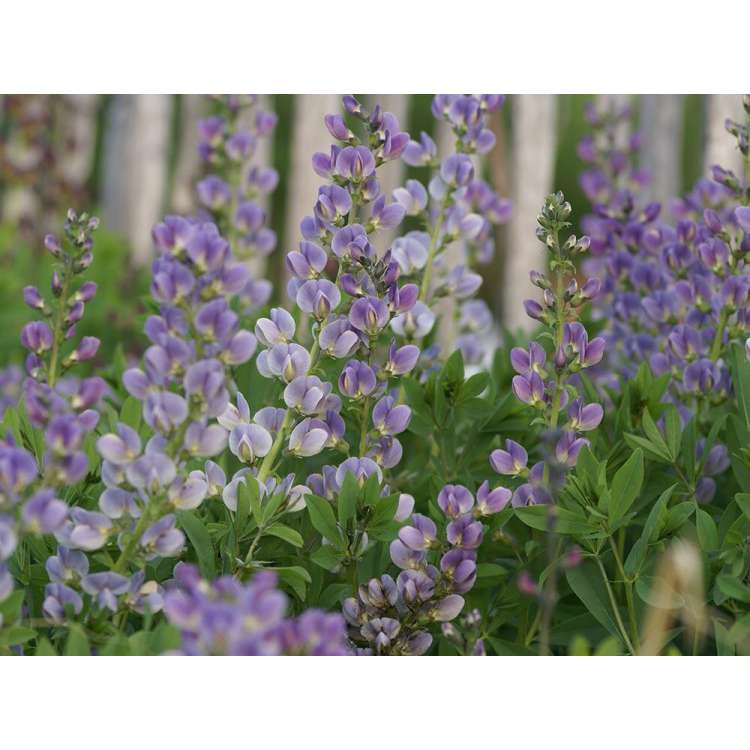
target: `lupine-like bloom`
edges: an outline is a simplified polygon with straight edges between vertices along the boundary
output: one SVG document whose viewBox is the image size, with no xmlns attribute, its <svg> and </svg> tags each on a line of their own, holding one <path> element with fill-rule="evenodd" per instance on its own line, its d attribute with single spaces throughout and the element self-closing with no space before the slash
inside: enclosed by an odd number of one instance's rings
<svg viewBox="0 0 750 750">
<path fill-rule="evenodd" d="M 327 448 L 346 449 L 342 396 L 359 414 L 359 455 L 389 469 L 401 459 L 401 445 L 394 436 L 399 422 L 408 423 L 407 406 L 394 414 L 390 432 L 382 432 L 383 421 L 370 430 L 372 405 L 389 390 L 389 380 L 409 372 L 416 365 L 418 347 L 388 347 L 387 330 L 392 320 L 412 310 L 418 295 L 417 285 L 400 283 L 401 268 L 390 250 L 377 249 L 378 231 L 399 225 L 406 212 L 402 204 L 381 194 L 377 179 L 377 169 L 386 162 L 400 157 L 409 140 L 392 114 L 382 112 L 378 106 L 370 114 L 350 96 L 344 109 L 363 124 L 368 137 L 361 142 L 342 115 L 329 115 L 324 123 L 337 142 L 328 154 L 318 153 L 313 158 L 313 169 L 328 182 L 320 187 L 312 214 L 301 222 L 302 242 L 287 255 L 287 266 L 292 275 L 287 292 L 300 310 L 310 316 L 312 345 L 309 349 L 297 342 L 304 339 L 304 332 L 296 331 L 292 316 L 280 309 L 272 310 L 269 318 L 259 320 L 255 329 L 259 340 L 267 349 L 258 356 L 258 368 L 262 376 L 279 379 L 286 385 L 283 396 L 287 411 L 274 437 L 274 443 L 257 472 L 260 483 L 266 481 L 284 445 L 290 454 L 300 457 L 312 456 Z M 317 368 L 320 357 L 346 360 L 337 379 L 338 393 L 320 377 Z M 338 266 L 335 277 L 327 278 L 327 269 L 333 261 Z"/>
<path fill-rule="evenodd" d="M 636 137 L 627 148 L 611 148 L 613 130 L 628 113 L 598 113 L 591 108 L 589 116 L 595 134 L 583 142 L 578 153 L 595 166 L 581 181 L 595 205 L 595 215 L 584 220 L 592 239 L 592 266 L 598 268 L 605 282 L 594 303 L 594 313 L 608 322 L 603 334 L 612 356 L 608 370 L 594 369 L 598 380 L 618 388 L 617 377 L 631 378 L 639 364 L 646 361 L 655 375 L 670 374 L 670 386 L 665 398 L 676 404 L 683 422 L 702 412 L 701 404 L 718 404 L 726 398 L 732 387 L 727 359 L 730 343 L 746 338 L 748 321 L 745 312 L 750 294 L 750 281 L 743 258 L 750 246 L 750 233 L 743 223 L 743 179 L 719 167 L 713 167 L 713 181 L 701 179 L 690 194 L 674 203 L 675 225 L 659 221 L 660 205 L 643 203 L 640 193 L 646 177 L 631 166 L 638 144 Z M 750 101 L 745 96 L 746 124 L 727 122 L 727 129 L 738 141 L 747 163 L 746 143 L 750 126 Z M 707 475 L 703 482 L 703 500 L 714 483 Z"/>
<path fill-rule="evenodd" d="M 571 390 L 575 391 L 574 378 L 577 372 L 597 365 L 602 359 L 605 343 L 603 338 L 589 339 L 586 329 L 576 318 L 588 298 L 582 289 L 597 286 L 587 282 L 580 288 L 575 276 L 574 255 L 586 252 L 590 244 L 589 237 L 576 238 L 573 234 L 563 241 L 559 233 L 569 226 L 568 219 L 572 209 L 559 192 L 546 200 L 538 221 L 537 235 L 551 254 L 550 277 L 538 271 L 532 271 L 531 280 L 543 293 L 541 302 L 530 300 L 526 302 L 527 314 L 544 324 L 552 334 L 553 352 L 549 362 L 546 352 L 538 342 L 531 342 L 527 350 L 518 346 L 511 351 L 511 364 L 516 373 L 512 382 L 513 392 L 520 401 L 537 409 L 554 444 L 553 449 L 529 470 L 527 449 L 515 441 L 507 440 L 504 449 L 493 450 L 489 461 L 494 470 L 503 475 L 528 479 L 514 491 L 512 502 L 515 506 L 550 502 L 567 469 L 575 465 L 580 451 L 589 441 L 579 435 L 597 428 L 603 417 L 603 407 L 597 403 L 586 403 L 580 396 L 569 402 Z"/>
<path fill-rule="evenodd" d="M 53 235 L 45 236 L 44 245 L 56 262 L 51 285 L 51 296 L 48 300 L 34 286 L 24 289 L 24 300 L 42 319 L 25 324 L 21 334 L 21 343 L 29 352 L 26 361 L 26 375 L 20 396 L 32 425 L 44 433 L 44 450 L 41 467 L 29 452 L 17 445 L 10 433 L 0 439 L 0 600 L 10 594 L 12 587 L 7 561 L 24 535 L 51 534 L 63 539 L 70 528 L 67 505 L 59 496 L 65 488 L 82 480 L 88 471 L 88 461 L 83 444 L 87 434 L 97 426 L 99 415 L 95 409 L 106 389 L 104 381 L 97 377 L 78 380 L 66 374 L 73 365 L 92 358 L 98 350 L 99 340 L 85 336 L 71 346 L 70 340 L 75 338 L 77 324 L 83 316 L 86 302 L 94 296 L 97 286 L 91 281 L 76 286 L 76 278 L 88 268 L 93 260 L 93 234 L 99 221 L 84 214 L 79 216 L 71 210 L 67 216 L 62 241 Z"/>
<path fill-rule="evenodd" d="M 502 487 L 490 492 L 488 484 L 483 483 L 476 500 L 468 489 L 460 485 L 446 485 L 438 495 L 438 504 L 445 515 L 443 532 L 438 531 L 438 524 L 429 517 L 419 514 L 411 515 L 411 524 L 401 527 L 398 538 L 390 544 L 391 560 L 401 571 L 395 580 L 388 573 L 359 587 L 357 595 L 344 601 L 343 610 L 353 642 L 365 644 L 363 653 L 382 655 L 422 655 L 431 647 L 432 639 L 429 629 L 434 622 L 446 623 L 455 619 L 464 607 L 463 595 L 472 588 L 476 579 L 476 551 L 482 540 L 484 528 L 479 518 L 499 512 L 510 501 L 510 492 Z"/>
<path fill-rule="evenodd" d="M 246 262 L 267 257 L 276 247 L 276 233 L 266 226 L 267 216 L 262 204 L 273 191 L 278 183 L 278 173 L 273 169 L 253 161 L 260 140 L 269 137 L 276 126 L 277 118 L 275 114 L 257 108 L 257 96 L 253 95 L 214 96 L 215 103 L 220 113 L 199 122 L 199 152 L 210 173 L 197 184 L 197 191 L 200 202 L 211 213 L 211 217 L 229 243 L 234 257 L 243 264 L 244 274 L 235 269 L 218 276 L 213 283 L 227 292 L 237 293 L 246 314 L 251 314 L 266 304 L 271 294 L 271 283 L 263 279 L 251 278 Z"/>
<path fill-rule="evenodd" d="M 492 148 L 496 139 L 487 125 L 487 117 L 502 105 L 503 97 L 495 95 L 437 95 L 433 101 L 432 110 L 435 117 L 448 123 L 455 136 L 455 152 L 439 161 L 436 144 L 423 132 L 419 141 L 409 141 L 402 158 L 410 165 L 430 168 L 432 173 L 428 188 L 414 179 L 393 191 L 393 199 L 402 205 L 408 215 L 420 217 L 426 231 L 413 231 L 397 239 L 391 252 L 403 274 L 413 278 L 419 285 L 419 301 L 412 311 L 400 315 L 391 323 L 394 332 L 408 340 L 419 340 L 429 334 L 436 319 L 428 306 L 447 296 L 459 304 L 457 346 L 462 352 L 466 363 L 477 364 L 482 361 L 483 349 L 480 337 L 492 327 L 492 317 L 485 303 L 472 298 L 481 284 L 481 277 L 471 269 L 477 264 L 490 262 L 494 250 L 493 225 L 506 222 L 510 215 L 510 203 L 500 197 L 477 175 L 471 154 L 484 154 Z M 446 250 L 457 241 L 466 260 L 453 268 L 448 263 Z"/>
<path fill-rule="evenodd" d="M 180 563 L 175 570 L 175 585 L 164 595 L 164 609 L 168 620 L 181 631 L 181 652 L 188 655 L 346 655 L 351 652 L 347 643 L 345 622 L 341 616 L 316 610 L 307 610 L 294 619 L 285 617 L 288 604 L 286 595 L 276 588 L 276 575 L 270 572 L 258 572 L 247 585 L 227 576 L 209 582 L 201 579 L 196 567 Z"/>
</svg>

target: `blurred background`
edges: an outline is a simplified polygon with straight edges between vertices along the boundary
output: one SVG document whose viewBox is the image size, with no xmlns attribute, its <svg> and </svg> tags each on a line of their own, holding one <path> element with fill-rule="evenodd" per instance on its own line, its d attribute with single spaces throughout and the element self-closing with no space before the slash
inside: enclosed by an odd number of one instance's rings
<svg viewBox="0 0 750 750">
<path fill-rule="evenodd" d="M 41 240 L 46 232 L 58 230 L 67 207 L 91 211 L 103 220 L 97 236 L 91 276 L 99 285 L 99 294 L 87 309 L 84 332 L 101 337 L 103 357 L 112 356 L 119 341 L 127 354 L 141 350 L 142 297 L 148 292 L 149 265 L 152 257 L 151 228 L 166 212 L 191 213 L 196 207 L 194 184 L 202 172 L 197 150 L 197 122 L 210 111 L 210 98 L 196 95 L 0 95 L 0 366 L 21 360 L 18 333 L 30 316 L 20 297 L 26 284 L 47 285 L 50 273 Z M 740 159 L 723 127 L 726 117 L 739 117 L 740 96 L 668 95 L 657 96 L 511 95 L 492 123 L 498 144 L 481 162 L 483 177 L 514 204 L 512 221 L 497 228 L 495 260 L 482 269 L 485 279 L 481 293 L 495 314 L 498 325 L 517 330 L 526 323 L 521 301 L 529 295 L 528 271 L 541 260 L 542 247 L 534 237 L 535 217 L 546 192 L 564 190 L 579 220 L 590 208 L 577 180 L 584 166 L 576 154 L 577 141 L 588 132 L 583 106 L 592 99 L 631 102 L 634 127 L 642 133 L 641 164 L 652 172 L 651 198 L 665 202 L 687 191 L 716 162 L 732 169 Z M 280 181 L 267 206 L 268 224 L 278 235 L 277 249 L 268 259 L 264 275 L 274 283 L 274 302 L 284 302 L 284 254 L 299 242 L 299 221 L 310 212 L 321 180 L 310 168 L 314 151 L 328 151 L 331 138 L 323 123 L 324 114 L 341 109 L 338 95 L 263 95 L 260 104 L 280 118 L 272 137 L 264 142 L 254 162 L 278 169 Z M 451 133 L 442 131 L 430 113 L 431 95 L 362 95 L 367 105 L 377 102 L 396 115 L 413 138 L 425 131 L 447 150 Z M 383 167 L 381 183 L 387 193 L 415 173 L 399 161 Z"/>
</svg>

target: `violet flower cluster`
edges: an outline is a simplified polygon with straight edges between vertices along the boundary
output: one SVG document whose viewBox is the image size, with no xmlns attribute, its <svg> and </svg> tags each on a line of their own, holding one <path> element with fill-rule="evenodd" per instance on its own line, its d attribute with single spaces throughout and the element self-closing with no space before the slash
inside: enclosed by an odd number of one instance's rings
<svg viewBox="0 0 750 750">
<path fill-rule="evenodd" d="M 606 281 L 594 308 L 596 315 L 608 321 L 603 333 L 612 356 L 604 382 L 617 387 L 617 377 L 631 378 L 639 364 L 646 361 L 655 375 L 670 374 L 670 385 L 667 398 L 677 405 L 684 422 L 696 415 L 700 421 L 709 406 L 724 402 L 732 388 L 727 356 L 731 342 L 746 340 L 750 322 L 747 310 L 750 297 L 750 278 L 744 258 L 750 248 L 750 227 L 746 175 L 738 176 L 718 166 L 713 167 L 713 181 L 701 180 L 689 195 L 672 206 L 677 219 L 674 227 L 658 220 L 660 205 L 653 203 L 640 208 L 638 190 L 645 182 L 641 178 L 628 187 L 623 176 L 634 173 L 630 165 L 636 146 L 627 153 L 601 146 L 614 138 L 608 134 L 620 118 L 593 113 L 590 119 L 595 129 L 595 138 L 585 140 L 578 152 L 597 167 L 583 176 L 582 184 L 594 202 L 595 216 L 586 218 L 585 227 L 591 234 L 595 266 Z M 748 163 L 748 128 L 750 124 L 750 98 L 744 97 L 747 123 L 726 123 Z M 715 491 L 715 481 L 707 473 L 696 486 L 696 497 L 709 502 Z"/>
<path fill-rule="evenodd" d="M 470 491 L 462 485 L 446 485 L 439 493 L 437 503 L 445 517 L 441 521 L 442 530 L 430 517 L 417 513 L 412 515 L 410 524 L 402 527 L 390 547 L 391 561 L 402 570 L 395 580 L 388 574 L 370 580 L 368 584 L 359 586 L 356 596 L 345 600 L 342 609 L 349 624 L 352 640 L 363 645 L 359 653 L 385 655 L 423 655 L 430 647 L 433 639 L 428 629 L 432 623 L 447 623 L 455 619 L 464 607 L 464 594 L 471 590 L 476 580 L 476 555 L 483 538 L 484 527 L 480 519 L 501 511 L 511 499 L 511 491 L 502 487 L 491 490 L 485 481 L 477 492 L 476 500 Z"/>
<path fill-rule="evenodd" d="M 604 355 L 605 341 L 600 337 L 589 339 L 585 326 L 578 320 L 582 307 L 597 295 L 600 285 L 598 279 L 589 279 L 582 284 L 577 281 L 574 258 L 589 249 L 589 237 L 578 238 L 571 234 L 564 241 L 560 235 L 570 224 L 571 207 L 560 192 L 547 197 L 538 220 L 537 237 L 545 244 L 550 256 L 548 275 L 535 270 L 530 273 L 531 282 L 543 292 L 541 301 L 527 299 L 525 306 L 528 315 L 543 324 L 546 330 L 543 335 L 552 339 L 552 352 L 549 356 L 540 343 L 533 340 L 527 349 L 517 347 L 511 350 L 511 363 L 516 373 L 511 384 L 516 398 L 537 410 L 551 448 L 543 458 L 529 469 L 527 448 L 509 439 L 504 448 L 493 450 L 490 460 L 493 469 L 500 474 L 526 480 L 514 491 L 512 503 L 517 506 L 552 502 L 554 493 L 564 481 L 565 470 L 575 466 L 580 450 L 589 442 L 582 434 L 597 428 L 603 417 L 603 407 L 597 403 L 587 403 L 577 390 L 574 375 L 599 363 Z"/>
<path fill-rule="evenodd" d="M 197 183 L 197 193 L 202 206 L 210 212 L 211 218 L 229 242 L 235 258 L 258 270 L 259 262 L 274 251 L 277 239 L 275 232 L 267 226 L 268 215 L 263 203 L 278 185 L 278 175 L 275 169 L 254 162 L 260 139 L 270 137 L 277 123 L 277 117 L 274 113 L 257 108 L 257 95 L 231 95 L 213 97 L 221 112 L 199 122 L 199 152 L 210 173 Z M 265 305 L 271 297 L 272 287 L 270 281 L 260 278 L 249 278 L 238 294 L 244 312 L 248 315 Z"/>
<path fill-rule="evenodd" d="M 344 416 L 351 415 L 356 423 L 355 455 L 371 458 L 384 469 L 397 465 L 403 451 L 396 435 L 408 426 L 408 407 L 399 408 L 388 392 L 390 380 L 411 371 L 420 353 L 415 345 L 397 346 L 382 339 L 391 319 L 412 309 L 419 293 L 415 284 L 399 284 L 400 269 L 389 250 L 380 253 L 373 243 L 379 230 L 398 226 L 406 212 L 398 202 L 388 203 L 380 191 L 375 170 L 385 162 L 399 157 L 408 143 L 408 135 L 400 130 L 397 118 L 377 107 L 369 114 L 354 97 L 344 97 L 345 110 L 363 132 L 361 139 L 349 126 L 344 116 L 332 114 L 325 118 L 326 126 L 337 142 L 328 154 L 318 153 L 313 157 L 313 169 L 328 182 L 320 187 L 312 216 L 305 217 L 301 224 L 303 239 L 298 249 L 287 254 L 287 266 L 292 276 L 287 292 L 310 322 L 311 345 L 305 345 L 306 332 L 285 309 L 277 308 L 256 323 L 256 335 L 264 348 L 256 362 L 261 375 L 279 380 L 284 385 L 283 398 L 285 409 L 274 410 L 274 438 L 256 475 L 261 483 L 269 476 L 283 446 L 295 457 L 313 456 L 330 447 L 349 454 Z M 345 361 L 336 383 L 338 390 L 316 374 L 321 357 Z"/>
<path fill-rule="evenodd" d="M 100 420 L 96 408 L 107 386 L 99 377 L 80 379 L 60 376 L 75 364 L 93 358 L 100 342 L 92 337 L 84 337 L 70 345 L 76 334 L 76 325 L 83 316 L 86 302 L 94 296 L 97 287 L 92 281 L 76 286 L 76 277 L 85 271 L 93 260 L 93 233 L 99 221 L 84 214 L 78 216 L 71 209 L 68 213 L 62 242 L 52 235 L 45 237 L 45 246 L 57 262 L 52 276 L 51 297 L 46 299 L 35 287 L 25 287 L 24 298 L 27 305 L 38 312 L 40 320 L 25 324 L 20 340 L 29 353 L 26 359 L 27 376 L 23 384 L 22 407 L 32 426 L 43 432 L 43 444 L 38 446 L 39 455 L 35 455 L 17 443 L 12 433 L 0 437 L 0 600 L 10 594 L 13 584 L 7 564 L 21 539 L 28 534 L 54 534 L 60 543 L 68 544 L 72 528 L 68 505 L 57 496 L 65 489 L 81 481 L 88 472 L 88 461 L 83 442 Z"/>
<path fill-rule="evenodd" d="M 417 180 L 410 180 L 393 192 L 393 198 L 404 207 L 406 214 L 418 218 L 424 226 L 423 230 L 409 232 L 394 242 L 392 254 L 403 274 L 412 278 L 420 287 L 419 300 L 412 310 L 397 317 L 392 324 L 394 332 L 410 341 L 421 341 L 432 332 L 438 310 L 436 306 L 441 299 L 451 300 L 445 310 L 454 316 L 457 330 L 456 346 L 461 350 L 467 363 L 476 364 L 482 361 L 483 349 L 479 335 L 491 327 L 492 317 L 487 305 L 474 297 L 481 284 L 481 276 L 472 270 L 477 264 L 491 262 L 494 251 L 493 225 L 505 223 L 510 217 L 511 203 L 499 196 L 477 174 L 471 154 L 485 155 L 495 145 L 495 136 L 487 125 L 488 116 L 502 106 L 502 95 L 436 95 L 431 110 L 438 121 L 447 123 L 454 135 L 454 152 L 440 159 L 435 141 L 423 131 L 419 141 L 410 141 L 401 157 L 408 165 L 431 169 L 428 186 Z M 450 265 L 448 248 L 461 242 L 464 260 L 456 265 Z M 430 347 L 422 363 L 427 366 L 438 354 L 438 348 Z"/>
<path fill-rule="evenodd" d="M 154 228 L 153 236 L 160 255 L 153 263 L 152 296 L 159 305 L 159 314 L 148 317 L 144 328 L 152 345 L 145 351 L 142 368 L 131 368 L 124 373 L 123 382 L 130 395 L 142 403 L 142 416 L 153 434 L 144 445 L 137 431 L 124 423 L 118 424 L 115 432 L 103 435 L 96 445 L 103 459 L 102 478 L 106 487 L 99 500 L 100 513 L 81 512 L 80 523 L 88 528 L 83 549 L 99 549 L 115 534 L 121 551 L 112 571 L 122 575 L 133 562 L 178 555 L 184 543 L 184 534 L 176 526 L 175 511 L 196 509 L 207 495 L 216 491 L 215 475 L 222 471 L 210 461 L 203 471 L 191 468 L 195 461 L 214 457 L 227 447 L 229 432 L 218 420 L 230 406 L 230 390 L 234 389 L 231 370 L 253 357 L 257 344 L 254 335 L 240 327 L 238 315 L 231 309 L 230 300 L 246 286 L 249 270 L 234 260 L 231 249 L 214 224 L 171 216 Z"/>
<path fill-rule="evenodd" d="M 195 566 L 179 563 L 175 570 L 175 584 L 165 594 L 165 613 L 169 621 L 181 631 L 181 652 L 188 655 L 310 655 L 333 656 L 349 654 L 345 622 L 341 616 L 310 608 L 295 618 L 285 617 L 288 604 L 287 596 L 276 588 L 276 575 L 269 571 L 258 572 L 247 585 L 230 576 L 224 576 L 210 582 L 203 580 Z"/>
</svg>

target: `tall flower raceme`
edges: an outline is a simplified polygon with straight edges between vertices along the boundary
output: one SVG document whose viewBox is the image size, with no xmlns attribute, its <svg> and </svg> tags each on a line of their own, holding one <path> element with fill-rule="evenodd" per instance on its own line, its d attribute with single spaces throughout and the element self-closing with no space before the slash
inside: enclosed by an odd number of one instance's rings
<svg viewBox="0 0 750 750">
<path fill-rule="evenodd" d="M 413 309 L 398 316 L 392 323 L 394 332 L 410 341 L 424 340 L 434 328 L 436 312 L 435 305 L 441 299 L 451 300 L 445 310 L 454 316 L 458 335 L 456 342 L 467 363 L 480 363 L 483 351 L 479 335 L 491 327 L 492 316 L 484 302 L 473 298 L 481 284 L 481 277 L 473 270 L 477 264 L 489 263 L 494 253 L 493 225 L 504 223 L 510 218 L 511 203 L 496 194 L 488 184 L 477 175 L 471 154 L 485 155 L 495 144 L 495 136 L 487 126 L 488 115 L 502 107 L 503 97 L 498 95 L 436 95 L 431 110 L 438 121 L 447 123 L 455 136 L 453 152 L 441 158 L 435 142 L 425 133 L 407 145 L 402 158 L 408 165 L 430 169 L 431 175 L 427 185 L 417 180 L 410 180 L 393 192 L 394 199 L 403 206 L 407 215 L 416 217 L 423 225 L 423 230 L 411 231 L 394 241 L 392 256 L 398 263 L 402 274 L 413 279 L 420 286 L 419 299 Z M 465 245 L 463 261 L 454 266 L 449 263 L 447 249 L 459 242 Z M 428 365 L 436 350 L 431 347 L 426 353 L 423 364 Z"/>
<path fill-rule="evenodd" d="M 58 497 L 85 477 L 89 467 L 84 445 L 87 436 L 97 425 L 99 415 L 96 408 L 106 388 L 104 381 L 96 376 L 79 380 L 66 374 L 75 364 L 93 358 L 100 342 L 91 336 L 75 341 L 76 324 L 83 316 L 86 302 L 95 295 L 96 285 L 89 281 L 76 285 L 77 277 L 87 269 L 93 260 L 92 235 L 99 221 L 84 214 L 78 216 L 71 210 L 68 214 L 62 241 L 52 235 L 45 237 L 45 246 L 56 261 L 49 299 L 33 286 L 24 289 L 24 299 L 28 306 L 38 312 L 40 319 L 25 325 L 21 333 L 21 343 L 29 352 L 26 361 L 27 376 L 23 383 L 21 405 L 33 428 L 44 432 L 42 442 L 21 431 L 18 417 L 11 422 L 17 428 L 2 436 L 0 443 L 0 592 L 0 598 L 5 598 L 13 588 L 7 564 L 20 540 L 30 534 L 53 534 L 63 543 L 67 542 L 69 507 Z M 24 445 L 32 446 L 38 455 L 33 455 Z"/>
<path fill-rule="evenodd" d="M 580 451 L 589 442 L 583 434 L 596 428 L 603 418 L 603 407 L 597 403 L 586 403 L 575 384 L 575 374 L 599 363 L 604 355 L 605 340 L 600 337 L 589 339 L 586 329 L 579 319 L 582 307 L 598 294 L 600 282 L 592 278 L 580 285 L 576 277 L 575 257 L 587 251 L 591 240 L 585 236 L 579 239 L 571 234 L 564 240 L 561 235 L 570 225 L 571 206 L 560 192 L 547 197 L 538 220 L 537 236 L 549 251 L 549 265 L 547 273 L 532 271 L 530 275 L 533 284 L 543 291 L 541 302 L 527 299 L 525 306 L 527 314 L 546 328 L 542 337 L 551 339 L 551 354 L 539 343 L 533 340 L 527 349 L 517 347 L 511 350 L 511 364 L 517 374 L 513 377 L 512 388 L 517 399 L 537 410 L 549 444 L 542 459 L 529 468 L 527 448 L 509 439 L 504 447 L 491 452 L 490 464 L 500 474 L 525 480 L 513 493 L 512 504 L 518 506 L 552 502 L 565 477 L 565 472 L 575 465 Z"/>
<path fill-rule="evenodd" d="M 223 472 L 209 460 L 202 471 L 195 464 L 223 452 L 228 442 L 228 431 L 218 420 L 228 408 L 233 381 L 232 368 L 249 360 L 257 347 L 253 334 L 240 328 L 238 315 L 230 308 L 230 300 L 247 284 L 248 270 L 234 260 L 229 245 L 214 224 L 169 217 L 152 232 L 160 256 L 154 261 L 151 294 L 159 306 L 159 313 L 149 317 L 144 328 L 152 344 L 143 355 L 143 367 L 126 370 L 122 379 L 129 394 L 142 403 L 142 417 L 152 434 L 145 444 L 136 430 L 121 422 L 114 431 L 99 438 L 97 448 L 102 457 L 102 479 L 106 487 L 99 500 L 99 511 L 74 513 L 71 539 L 83 550 L 100 549 L 116 538 L 119 551 L 108 575 L 119 584 L 114 594 L 126 594 L 127 575 L 135 565 L 137 576 L 147 560 L 177 556 L 186 538 L 177 526 L 175 512 L 196 509 L 206 497 L 221 492 Z"/>
<path fill-rule="evenodd" d="M 477 550 L 482 543 L 484 527 L 480 519 L 501 511 L 511 499 L 511 491 L 501 487 L 490 491 L 488 482 L 483 482 L 476 497 L 463 485 L 445 485 L 439 493 L 436 503 L 443 515 L 437 523 L 428 516 L 414 512 L 409 524 L 401 527 L 395 540 L 390 545 L 391 560 L 401 570 L 396 579 L 387 574 L 359 586 L 356 597 L 348 598 L 343 605 L 343 612 L 350 626 L 350 636 L 365 654 L 388 655 L 423 655 L 430 647 L 434 638 L 429 629 L 436 623 L 448 624 L 457 617 L 464 607 L 465 601 L 462 595 L 471 590 L 477 578 Z M 481 642 L 475 645 L 475 653 L 483 653 Z"/>
<path fill-rule="evenodd" d="M 667 274 L 660 253 L 673 230 L 659 222 L 661 207 L 659 203 L 646 203 L 643 193 L 650 180 L 648 172 L 637 165 L 641 139 L 639 133 L 627 134 L 631 116 L 631 107 L 614 104 L 608 108 L 599 108 L 589 103 L 585 114 L 593 132 L 581 140 L 578 147 L 578 156 L 591 166 L 581 174 L 580 183 L 593 208 L 593 213 L 582 218 L 582 227 L 591 240 L 590 255 L 583 264 L 584 272 L 601 279 L 601 290 L 593 304 L 593 317 L 604 322 L 602 336 L 606 339 L 608 351 L 607 367 L 594 368 L 592 372 L 597 381 L 614 388 L 618 387 L 618 373 L 631 378 L 641 362 L 646 360 L 656 349 L 657 326 L 641 307 L 640 300 L 645 294 L 663 294 Z"/>
<path fill-rule="evenodd" d="M 292 275 L 287 291 L 301 313 L 309 317 L 312 343 L 309 349 L 297 341 L 307 340 L 289 313 L 279 307 L 256 325 L 256 336 L 267 349 L 258 356 L 258 370 L 266 377 L 279 379 L 285 386 L 283 396 L 285 410 L 277 412 L 279 423 L 275 438 L 257 475 L 262 482 L 268 477 L 284 444 L 293 456 L 313 456 L 328 447 L 375 461 L 383 470 L 393 467 L 401 458 L 401 447 L 396 436 L 408 425 L 409 411 L 398 406 L 388 392 L 391 380 L 412 370 L 419 353 L 416 346 L 397 347 L 387 336 L 388 325 L 395 316 L 412 308 L 419 292 L 415 284 L 399 284 L 400 269 L 389 250 L 376 249 L 377 231 L 398 226 L 406 212 L 398 202 L 388 203 L 380 191 L 375 170 L 381 165 L 400 156 L 408 141 L 395 116 L 377 107 L 369 114 L 354 97 L 344 97 L 344 106 L 353 127 L 363 130 L 362 137 L 356 135 L 343 115 L 329 114 L 324 123 L 337 142 L 328 154 L 318 153 L 313 157 L 313 169 L 327 181 L 319 190 L 312 215 L 301 221 L 303 238 L 298 249 L 287 254 L 287 266 Z M 320 378 L 322 360 L 344 360 L 335 385 Z M 347 421 L 349 417 L 352 448 L 345 439 Z"/>
<path fill-rule="evenodd" d="M 275 587 L 276 575 L 268 570 L 257 573 L 249 583 L 243 584 L 233 577 L 225 576 L 209 582 L 202 579 L 196 567 L 179 562 L 175 570 L 175 585 L 165 594 L 165 612 L 168 620 L 181 630 L 182 653 L 192 655 L 310 655 L 337 656 L 350 654 L 345 624 L 341 615 L 310 609 L 295 618 L 285 618 L 288 602 L 286 595 Z"/>
<path fill-rule="evenodd" d="M 603 333 L 614 356 L 608 358 L 608 379 L 613 385 L 632 376 L 640 363 L 647 362 L 655 375 L 670 374 L 667 399 L 677 405 L 684 423 L 695 415 L 700 422 L 710 405 L 724 402 L 731 389 L 728 355 L 730 343 L 744 339 L 748 323 L 746 312 L 750 283 L 744 258 L 750 244 L 741 222 L 748 193 L 744 175 L 739 177 L 718 166 L 713 168 L 714 181 L 700 180 L 691 194 L 673 204 L 677 219 L 675 227 L 656 221 L 660 209 L 655 203 L 638 210 L 636 193 L 625 188 L 611 189 L 620 171 L 628 174 L 627 154 L 615 150 L 609 153 L 594 148 L 595 139 L 583 143 L 582 154 L 599 163 L 599 169 L 584 175 L 583 186 L 602 184 L 601 203 L 596 205 L 597 217 L 587 219 L 586 228 L 592 234 L 597 266 L 607 280 L 602 295 L 594 302 L 595 314 L 609 321 Z M 694 492 L 703 502 L 711 499 L 715 491 L 715 480 L 708 474 L 699 479 Z M 729 122 L 727 129 L 747 151 L 747 125 Z M 617 120 L 593 119 L 595 128 L 614 128 Z M 705 469 L 711 472 L 714 462 L 706 461 Z"/>
<path fill-rule="evenodd" d="M 255 161 L 260 140 L 272 134 L 278 119 L 274 113 L 257 108 L 257 95 L 230 95 L 213 98 L 220 112 L 199 122 L 199 152 L 209 172 L 197 185 L 197 193 L 202 206 L 207 209 L 229 243 L 236 259 L 253 267 L 256 273 L 260 266 L 259 261 L 267 257 L 276 248 L 276 234 L 267 224 L 267 212 L 262 204 L 264 199 L 274 191 L 278 182 L 277 171 Z M 260 278 L 249 278 L 238 294 L 244 313 L 250 315 L 267 303 L 273 288 L 268 280 Z"/>
</svg>

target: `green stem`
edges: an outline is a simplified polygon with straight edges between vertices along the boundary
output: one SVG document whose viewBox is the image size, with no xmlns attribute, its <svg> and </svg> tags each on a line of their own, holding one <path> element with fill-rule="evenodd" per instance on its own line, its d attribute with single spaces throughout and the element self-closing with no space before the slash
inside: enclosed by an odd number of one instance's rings
<svg viewBox="0 0 750 750">
<path fill-rule="evenodd" d="M 264 458 L 259 469 L 257 477 L 258 481 L 262 483 L 267 479 L 270 474 L 277 457 L 293 423 L 292 413 L 291 409 L 287 409 L 284 419 L 269 452 Z M 310 352 L 310 364 L 308 372 L 312 372 L 318 360 L 320 352 L 320 346 L 318 337 L 316 336 Z"/>
<path fill-rule="evenodd" d="M 617 624 L 624 642 L 632 656 L 636 653 L 623 622 L 620 614 L 619 609 L 607 576 L 606 571 L 599 557 L 595 555 L 595 559 L 601 573 L 614 615 Z"/>
<path fill-rule="evenodd" d="M 371 400 L 368 395 L 364 400 L 363 405 L 360 431 L 359 454 L 360 458 L 365 455 L 366 445 L 366 439 L 368 431 L 368 426 Z"/>
<path fill-rule="evenodd" d="M 141 537 L 149 523 L 151 515 L 147 512 L 148 504 L 144 509 L 140 518 L 130 539 L 121 553 L 113 568 L 113 572 L 121 574 L 125 572 L 127 565 L 136 549 Z"/>
<path fill-rule="evenodd" d="M 419 300 L 424 302 L 426 299 L 431 279 L 433 264 L 438 248 L 438 240 L 445 218 L 445 209 L 443 207 L 437 217 L 430 240 L 427 259 L 420 287 Z"/>
<path fill-rule="evenodd" d="M 245 558 L 245 563 L 249 563 L 252 561 L 254 553 L 263 535 L 265 528 L 263 525 L 259 525 L 257 531 Z"/>
<path fill-rule="evenodd" d="M 611 535 L 608 539 L 613 552 L 617 567 L 623 581 L 629 620 L 631 638 L 638 648 L 640 641 L 637 614 L 635 608 L 633 592 L 633 581 L 626 575 L 621 555 L 615 542 Z"/>
<path fill-rule="evenodd" d="M 72 277 L 72 261 L 70 257 L 66 255 L 63 264 L 63 274 L 62 287 L 53 328 L 53 340 L 47 376 L 47 382 L 50 387 L 54 387 L 57 381 L 59 353 L 63 340 L 63 328 L 67 307 L 67 303 Z"/>
</svg>

